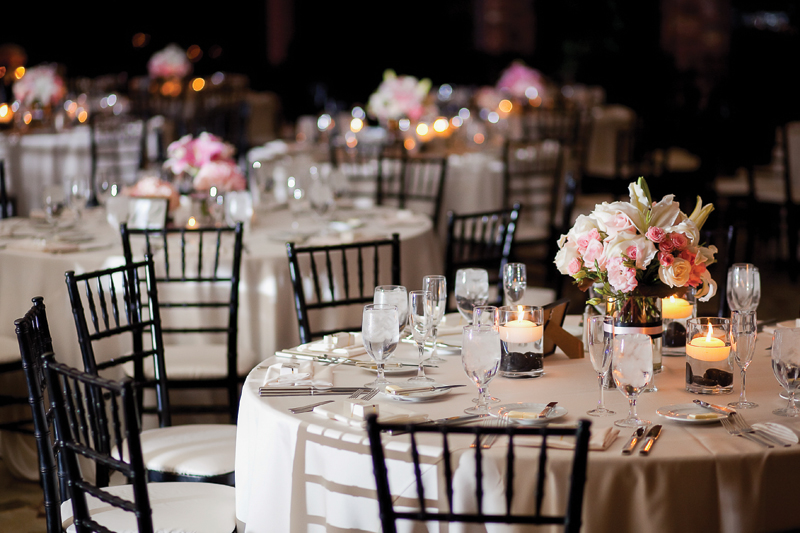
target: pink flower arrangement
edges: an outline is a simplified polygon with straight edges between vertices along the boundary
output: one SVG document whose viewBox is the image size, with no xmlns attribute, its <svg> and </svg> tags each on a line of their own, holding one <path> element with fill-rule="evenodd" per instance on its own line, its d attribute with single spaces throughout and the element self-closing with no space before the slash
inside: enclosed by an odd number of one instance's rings
<svg viewBox="0 0 800 533">
<path fill-rule="evenodd" d="M 421 117 L 424 111 L 424 100 L 430 89 L 432 82 L 428 79 L 419 80 L 412 76 L 397 76 L 393 70 L 385 70 L 382 82 L 376 91 L 370 96 L 367 106 L 367 110 L 370 116 L 382 122 L 389 120 L 398 120 L 402 118 L 408 118 L 415 121 Z"/>
<path fill-rule="evenodd" d="M 187 135 L 172 143 L 168 146 L 167 153 L 168 158 L 163 166 L 176 174 L 187 172 L 193 176 L 197 174 L 201 167 L 208 162 L 220 160 L 232 160 L 235 152 L 235 148 L 218 137 L 207 132 L 203 132 L 195 138 L 191 135 Z"/>
<path fill-rule="evenodd" d="M 173 43 L 169 45 L 165 48 L 153 54 L 147 64 L 148 72 L 151 78 L 171 78 L 173 77 L 182 78 L 188 75 L 192 71 L 192 66 L 185 53 L 179 46 Z"/>
<path fill-rule="evenodd" d="M 244 176 L 237 166 L 232 161 L 224 160 L 215 160 L 207 163 L 202 166 L 194 178 L 193 185 L 195 190 L 207 191 L 212 187 L 216 187 L 222 192 L 238 191 L 246 189 L 246 180 Z"/>
<path fill-rule="evenodd" d="M 526 95 L 526 91 L 532 87 L 536 89 L 536 95 L 543 96 L 545 83 L 543 77 L 539 71 L 529 67 L 520 61 L 515 61 L 507 68 L 503 72 L 496 85 L 499 90 L 507 92 L 516 98 L 535 98 L 535 96 Z"/>
<path fill-rule="evenodd" d="M 652 201 L 645 179 L 629 184 L 630 202 L 599 203 L 591 214 L 579 216 L 570 231 L 559 238 L 555 264 L 561 273 L 572 277 L 581 289 L 585 290 L 596 284 L 601 284 L 598 294 L 618 299 L 630 296 L 649 296 L 664 297 L 674 294 L 679 294 L 693 286 L 700 301 L 707 301 L 716 293 L 716 284 L 706 268 L 715 261 L 716 247 L 700 244 L 700 230 L 713 208 L 712 204 L 703 205 L 699 197 L 694 211 L 688 216 L 682 212 L 673 195 L 668 195 L 658 202 Z"/>
<path fill-rule="evenodd" d="M 27 70 L 21 79 L 14 83 L 13 90 L 14 97 L 24 105 L 29 107 L 35 103 L 46 105 L 58 105 L 65 96 L 66 88 L 63 79 L 57 73 L 56 64 L 42 64 Z"/>
<path fill-rule="evenodd" d="M 179 193 L 174 185 L 155 176 L 142 177 L 133 187 L 128 188 L 125 192 L 129 197 L 152 198 L 165 198 L 169 200 L 168 205 L 168 210 L 172 211 L 178 208 L 180 203 L 180 198 Z"/>
</svg>

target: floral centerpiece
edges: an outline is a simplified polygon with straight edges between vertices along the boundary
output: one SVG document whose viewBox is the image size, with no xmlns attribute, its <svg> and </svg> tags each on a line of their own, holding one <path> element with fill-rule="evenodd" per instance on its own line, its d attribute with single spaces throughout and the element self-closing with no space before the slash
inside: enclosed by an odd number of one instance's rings
<svg viewBox="0 0 800 533">
<path fill-rule="evenodd" d="M 168 199 L 168 211 L 172 212 L 180 206 L 180 197 L 177 188 L 170 182 L 163 180 L 156 176 L 146 176 L 137 181 L 135 185 L 126 189 L 125 194 L 130 197 L 147 198 L 163 198 Z"/>
<path fill-rule="evenodd" d="M 654 364 L 656 339 L 658 338 L 658 365 L 660 369 L 660 342 L 661 325 L 660 298 L 683 294 L 691 287 L 700 301 L 707 301 L 716 293 L 716 284 L 706 268 L 715 261 L 716 247 L 702 245 L 700 238 L 700 230 L 713 208 L 712 204 L 703 205 L 700 196 L 691 215 L 683 213 L 672 195 L 665 196 L 658 202 L 653 201 L 644 177 L 629 185 L 630 202 L 599 203 L 591 214 L 579 216 L 567 234 L 559 238 L 555 264 L 561 273 L 572 277 L 582 291 L 593 287 L 598 295 L 606 300 L 608 314 L 615 314 L 617 325 L 642 328 L 654 338 Z M 587 303 L 595 305 L 601 302 L 600 298 L 592 298 Z"/>
<path fill-rule="evenodd" d="M 508 67 L 503 72 L 496 85 L 497 89 L 508 93 L 515 98 L 521 99 L 534 98 L 538 96 L 544 97 L 545 79 L 539 71 L 528 66 L 524 63 L 520 61 L 515 61 Z M 528 92 L 528 88 L 534 88 L 536 91 L 535 97 Z"/>
<path fill-rule="evenodd" d="M 223 192 L 243 190 L 247 187 L 246 179 L 235 163 L 233 157 L 236 150 L 233 146 L 214 135 L 204 131 L 196 137 L 187 135 L 169 145 L 167 152 L 168 157 L 163 166 L 177 175 L 186 173 L 192 177 L 192 185 L 194 190 L 207 192 L 212 186 Z"/>
<path fill-rule="evenodd" d="M 421 117 L 424 111 L 424 101 L 431 87 L 431 81 L 427 79 L 419 80 L 412 76 L 405 75 L 397 76 L 393 70 L 385 70 L 383 80 L 377 89 L 369 98 L 367 109 L 368 114 L 379 121 L 385 123 L 405 118 L 415 121 Z"/>
<path fill-rule="evenodd" d="M 62 77 L 58 75 L 56 65 L 52 64 L 42 64 L 27 70 L 21 79 L 17 80 L 13 86 L 13 93 L 16 100 L 28 108 L 37 104 L 44 107 L 58 105 L 65 96 L 66 88 Z"/>
<path fill-rule="evenodd" d="M 182 78 L 190 74 L 192 66 L 184 50 L 177 45 L 173 43 L 152 55 L 147 64 L 148 72 L 151 78 Z"/>
</svg>

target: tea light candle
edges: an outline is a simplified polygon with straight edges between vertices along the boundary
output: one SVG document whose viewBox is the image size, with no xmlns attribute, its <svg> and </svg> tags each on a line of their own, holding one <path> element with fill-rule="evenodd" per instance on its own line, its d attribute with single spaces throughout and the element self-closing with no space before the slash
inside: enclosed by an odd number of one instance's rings
<svg viewBox="0 0 800 533">
<path fill-rule="evenodd" d="M 515 320 L 505 323 L 499 327 L 500 339 L 508 343 L 520 344 L 527 343 L 536 342 L 542 338 L 543 334 L 543 326 L 528 320 Z"/>
<path fill-rule="evenodd" d="M 691 303 L 681 298 L 676 298 L 673 296 L 669 296 L 671 297 L 662 299 L 662 318 L 667 319 L 680 319 L 691 318 L 693 311 L 693 307 Z"/>
<path fill-rule="evenodd" d="M 698 360 L 710 362 L 722 361 L 728 358 L 730 351 L 730 347 L 725 345 L 724 341 L 712 335 L 713 329 L 710 325 L 707 336 L 700 335 L 693 338 L 686 346 L 686 355 Z"/>
</svg>

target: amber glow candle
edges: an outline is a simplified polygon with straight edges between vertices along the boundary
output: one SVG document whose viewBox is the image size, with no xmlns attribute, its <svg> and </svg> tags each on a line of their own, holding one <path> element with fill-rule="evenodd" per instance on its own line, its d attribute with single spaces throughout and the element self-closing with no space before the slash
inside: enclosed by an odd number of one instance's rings
<svg viewBox="0 0 800 533">
<path fill-rule="evenodd" d="M 680 319 L 691 318 L 693 313 L 693 307 L 691 303 L 684 299 L 672 297 L 662 299 L 662 319 Z"/>
<path fill-rule="evenodd" d="M 535 342 L 541 339 L 543 334 L 543 326 L 528 320 L 521 319 L 507 322 L 499 327 L 500 339 L 505 342 L 515 344 L 519 344 Z"/>
<path fill-rule="evenodd" d="M 703 335 L 695 336 L 686 346 L 686 352 L 687 356 L 703 361 L 713 362 L 726 360 L 730 352 L 730 347 L 726 345 L 724 341 L 718 338 L 713 336 L 713 327 L 709 324 L 707 335 Z"/>
</svg>

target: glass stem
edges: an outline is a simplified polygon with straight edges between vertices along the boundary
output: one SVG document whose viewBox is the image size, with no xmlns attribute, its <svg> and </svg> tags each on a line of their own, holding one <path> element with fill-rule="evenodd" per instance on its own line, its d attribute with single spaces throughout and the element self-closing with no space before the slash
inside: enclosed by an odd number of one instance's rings
<svg viewBox="0 0 800 533">
<path fill-rule="evenodd" d="M 419 363 L 417 377 L 420 378 L 425 378 L 425 373 L 423 365 L 424 355 L 424 337 L 422 342 L 418 343 L 419 355 Z"/>
<path fill-rule="evenodd" d="M 478 397 L 477 406 L 480 408 L 484 407 L 488 407 L 487 405 L 485 396 L 487 392 L 485 386 L 479 386 L 478 389 Z"/>
<path fill-rule="evenodd" d="M 435 360 L 437 356 L 437 348 L 436 344 L 437 340 L 438 327 L 434 325 L 431 331 L 432 343 L 432 350 L 430 358 L 431 359 Z"/>
<path fill-rule="evenodd" d="M 381 360 L 381 362 L 376 362 L 377 370 L 377 376 L 378 376 L 377 380 L 379 383 L 385 381 L 384 364 Z"/>
<path fill-rule="evenodd" d="M 604 402 L 603 385 L 605 378 L 605 373 L 598 373 L 599 389 L 599 394 L 598 409 L 604 409 Z"/>
<path fill-rule="evenodd" d="M 746 398 L 745 385 L 745 381 L 746 371 L 743 367 L 741 370 L 741 374 L 742 386 L 740 394 L 740 403 L 745 403 L 747 402 Z"/>
<path fill-rule="evenodd" d="M 636 397 L 632 396 L 629 396 L 629 401 L 630 407 L 629 418 L 636 420 L 638 417 L 636 405 Z"/>
</svg>

